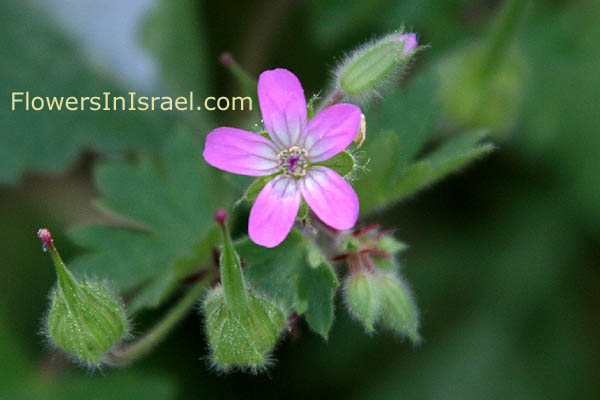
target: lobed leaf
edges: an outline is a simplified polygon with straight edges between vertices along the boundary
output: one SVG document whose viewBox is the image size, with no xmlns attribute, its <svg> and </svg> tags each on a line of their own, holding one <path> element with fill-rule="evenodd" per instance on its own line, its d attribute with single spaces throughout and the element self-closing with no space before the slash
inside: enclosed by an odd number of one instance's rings
<svg viewBox="0 0 600 400">
<path fill-rule="evenodd" d="M 89 274 L 114 281 L 120 291 L 138 289 L 138 294 L 129 308 L 134 311 L 146 307 L 156 307 L 171 293 L 181 279 L 189 274 L 206 267 L 212 251 L 218 242 L 218 236 L 213 224 L 213 213 L 215 209 L 230 202 L 225 194 L 228 186 L 218 181 L 216 172 L 203 162 L 198 144 L 191 135 L 181 131 L 168 142 L 160 158 L 141 157 L 138 163 L 115 161 L 102 163 L 96 170 L 95 180 L 101 196 L 99 203 L 107 210 L 130 221 L 129 226 L 91 226 L 73 232 L 72 237 L 76 243 L 90 251 L 73 261 L 74 268 Z"/>
</svg>

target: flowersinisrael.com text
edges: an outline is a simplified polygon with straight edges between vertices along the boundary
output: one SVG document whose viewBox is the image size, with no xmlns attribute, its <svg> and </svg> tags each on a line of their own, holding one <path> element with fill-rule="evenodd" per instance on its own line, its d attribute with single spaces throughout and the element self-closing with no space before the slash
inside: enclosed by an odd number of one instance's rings
<svg viewBox="0 0 600 400">
<path fill-rule="evenodd" d="M 24 92 L 12 92 L 11 101 L 11 110 L 40 111 L 44 110 L 55 111 L 83 111 L 87 110 L 94 111 L 195 111 L 199 110 L 216 111 L 251 111 L 253 107 L 252 98 L 248 96 L 244 97 L 220 97 L 210 96 L 197 99 L 191 90 L 187 96 L 172 97 L 168 96 L 141 96 L 134 92 L 128 92 L 128 96 L 116 96 L 108 92 L 102 92 L 102 96 L 32 96 L 28 90 Z"/>
</svg>

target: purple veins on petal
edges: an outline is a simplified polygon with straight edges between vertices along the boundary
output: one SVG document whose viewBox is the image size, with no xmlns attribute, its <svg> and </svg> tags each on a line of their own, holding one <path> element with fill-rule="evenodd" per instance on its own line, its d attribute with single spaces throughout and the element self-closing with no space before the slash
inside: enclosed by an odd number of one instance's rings
<svg viewBox="0 0 600 400">
<path fill-rule="evenodd" d="M 301 178 L 299 182 L 300 189 L 302 196 L 321 221 L 334 229 L 343 230 L 349 229 L 353 227 L 357 221 L 359 209 L 359 203 L 358 198 L 354 190 L 348 182 L 336 172 L 328 168 L 321 166 L 315 166 L 308 171 L 305 177 Z"/>
<path fill-rule="evenodd" d="M 278 151 L 275 145 L 267 139 L 257 134 L 239 129 L 226 127 L 221 127 L 212 131 L 206 138 L 206 143 L 203 155 L 205 159 L 210 165 L 228 172 L 244 175 L 255 176 L 265 176 L 273 174 L 279 170 L 279 164 L 277 159 Z"/>
<path fill-rule="evenodd" d="M 277 246 L 286 238 L 292 227 L 297 215 L 300 206 L 301 196 L 298 186 L 298 180 L 293 177 L 285 175 L 279 175 L 266 184 L 258 196 L 250 212 L 248 233 L 252 241 L 260 245 L 271 248 Z"/>
<path fill-rule="evenodd" d="M 361 112 L 359 107 L 351 104 L 338 104 L 327 108 L 314 117 L 308 125 L 302 137 L 303 147 L 307 150 L 309 159 L 314 162 L 318 162 L 326 160 L 334 156 L 348 147 L 355 137 L 360 125 L 361 117 Z"/>
<path fill-rule="evenodd" d="M 265 71 L 260 75 L 258 82 L 258 95 L 260 107 L 265 127 L 273 141 L 282 149 L 296 145 L 307 123 L 306 102 L 303 89 L 297 77 L 288 70 L 279 68 Z"/>
</svg>

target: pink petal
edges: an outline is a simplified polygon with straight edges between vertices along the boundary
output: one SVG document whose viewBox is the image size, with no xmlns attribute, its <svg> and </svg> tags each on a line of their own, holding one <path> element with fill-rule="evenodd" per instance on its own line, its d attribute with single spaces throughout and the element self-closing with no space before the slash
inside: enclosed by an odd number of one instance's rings
<svg viewBox="0 0 600 400">
<path fill-rule="evenodd" d="M 277 246 L 286 238 L 292 227 L 298 212 L 301 199 L 300 191 L 298 189 L 298 182 L 295 178 L 284 175 L 279 175 L 269 182 L 260 192 L 250 212 L 248 233 L 252 241 L 260 245 L 271 248 Z"/>
<path fill-rule="evenodd" d="M 263 72 L 260 76 L 258 82 L 258 96 L 264 124 L 272 139 L 281 149 L 296 145 L 307 122 L 306 102 L 301 84 L 296 76 L 291 72 L 285 69 L 275 69 Z"/>
<path fill-rule="evenodd" d="M 358 198 L 353 188 L 339 174 L 328 168 L 320 166 L 315 166 L 310 169 L 305 177 L 299 180 L 300 191 L 305 200 L 321 221 L 335 229 L 344 230 L 352 228 L 358 219 L 359 203 Z"/>
<path fill-rule="evenodd" d="M 404 41 L 404 48 L 402 54 L 402 55 L 406 55 L 411 52 L 418 47 L 418 43 L 417 36 L 415 33 L 406 33 L 397 37 L 397 40 Z"/>
<path fill-rule="evenodd" d="M 327 108 L 321 112 L 310 121 L 303 135 L 303 146 L 308 152 L 309 159 L 313 162 L 317 162 L 326 160 L 334 156 L 346 148 L 354 139 L 359 128 L 361 117 L 361 111 L 359 107 L 351 104 L 338 104 Z"/>
<path fill-rule="evenodd" d="M 211 165 L 222 170 L 238 174 L 253 176 L 264 176 L 272 174 L 276 172 L 280 169 L 277 159 L 278 150 L 274 144 L 264 137 L 257 134 L 239 129 L 226 127 L 221 127 L 212 131 L 207 137 L 203 155 L 206 161 Z"/>
</svg>

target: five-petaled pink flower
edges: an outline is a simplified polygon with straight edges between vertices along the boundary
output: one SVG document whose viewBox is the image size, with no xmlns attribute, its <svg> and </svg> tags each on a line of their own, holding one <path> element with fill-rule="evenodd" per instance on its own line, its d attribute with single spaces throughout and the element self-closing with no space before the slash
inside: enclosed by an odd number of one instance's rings
<svg viewBox="0 0 600 400">
<path fill-rule="evenodd" d="M 303 198 L 321 221 L 333 228 L 343 230 L 353 228 L 358 217 L 359 205 L 356 193 L 346 180 L 335 171 L 319 164 L 346 149 L 358 132 L 362 112 L 357 106 L 350 104 L 338 104 L 327 108 L 307 122 L 307 106 L 302 87 L 297 77 L 287 69 L 276 69 L 263 72 L 258 80 L 258 96 L 264 124 L 271 140 L 258 134 L 235 128 L 221 127 L 212 131 L 207 137 L 203 156 L 210 165 L 229 172 L 251 176 L 274 176 L 261 190 L 250 212 L 248 233 L 253 242 L 266 247 L 275 247 L 285 239 L 293 225 Z"/>
</svg>

